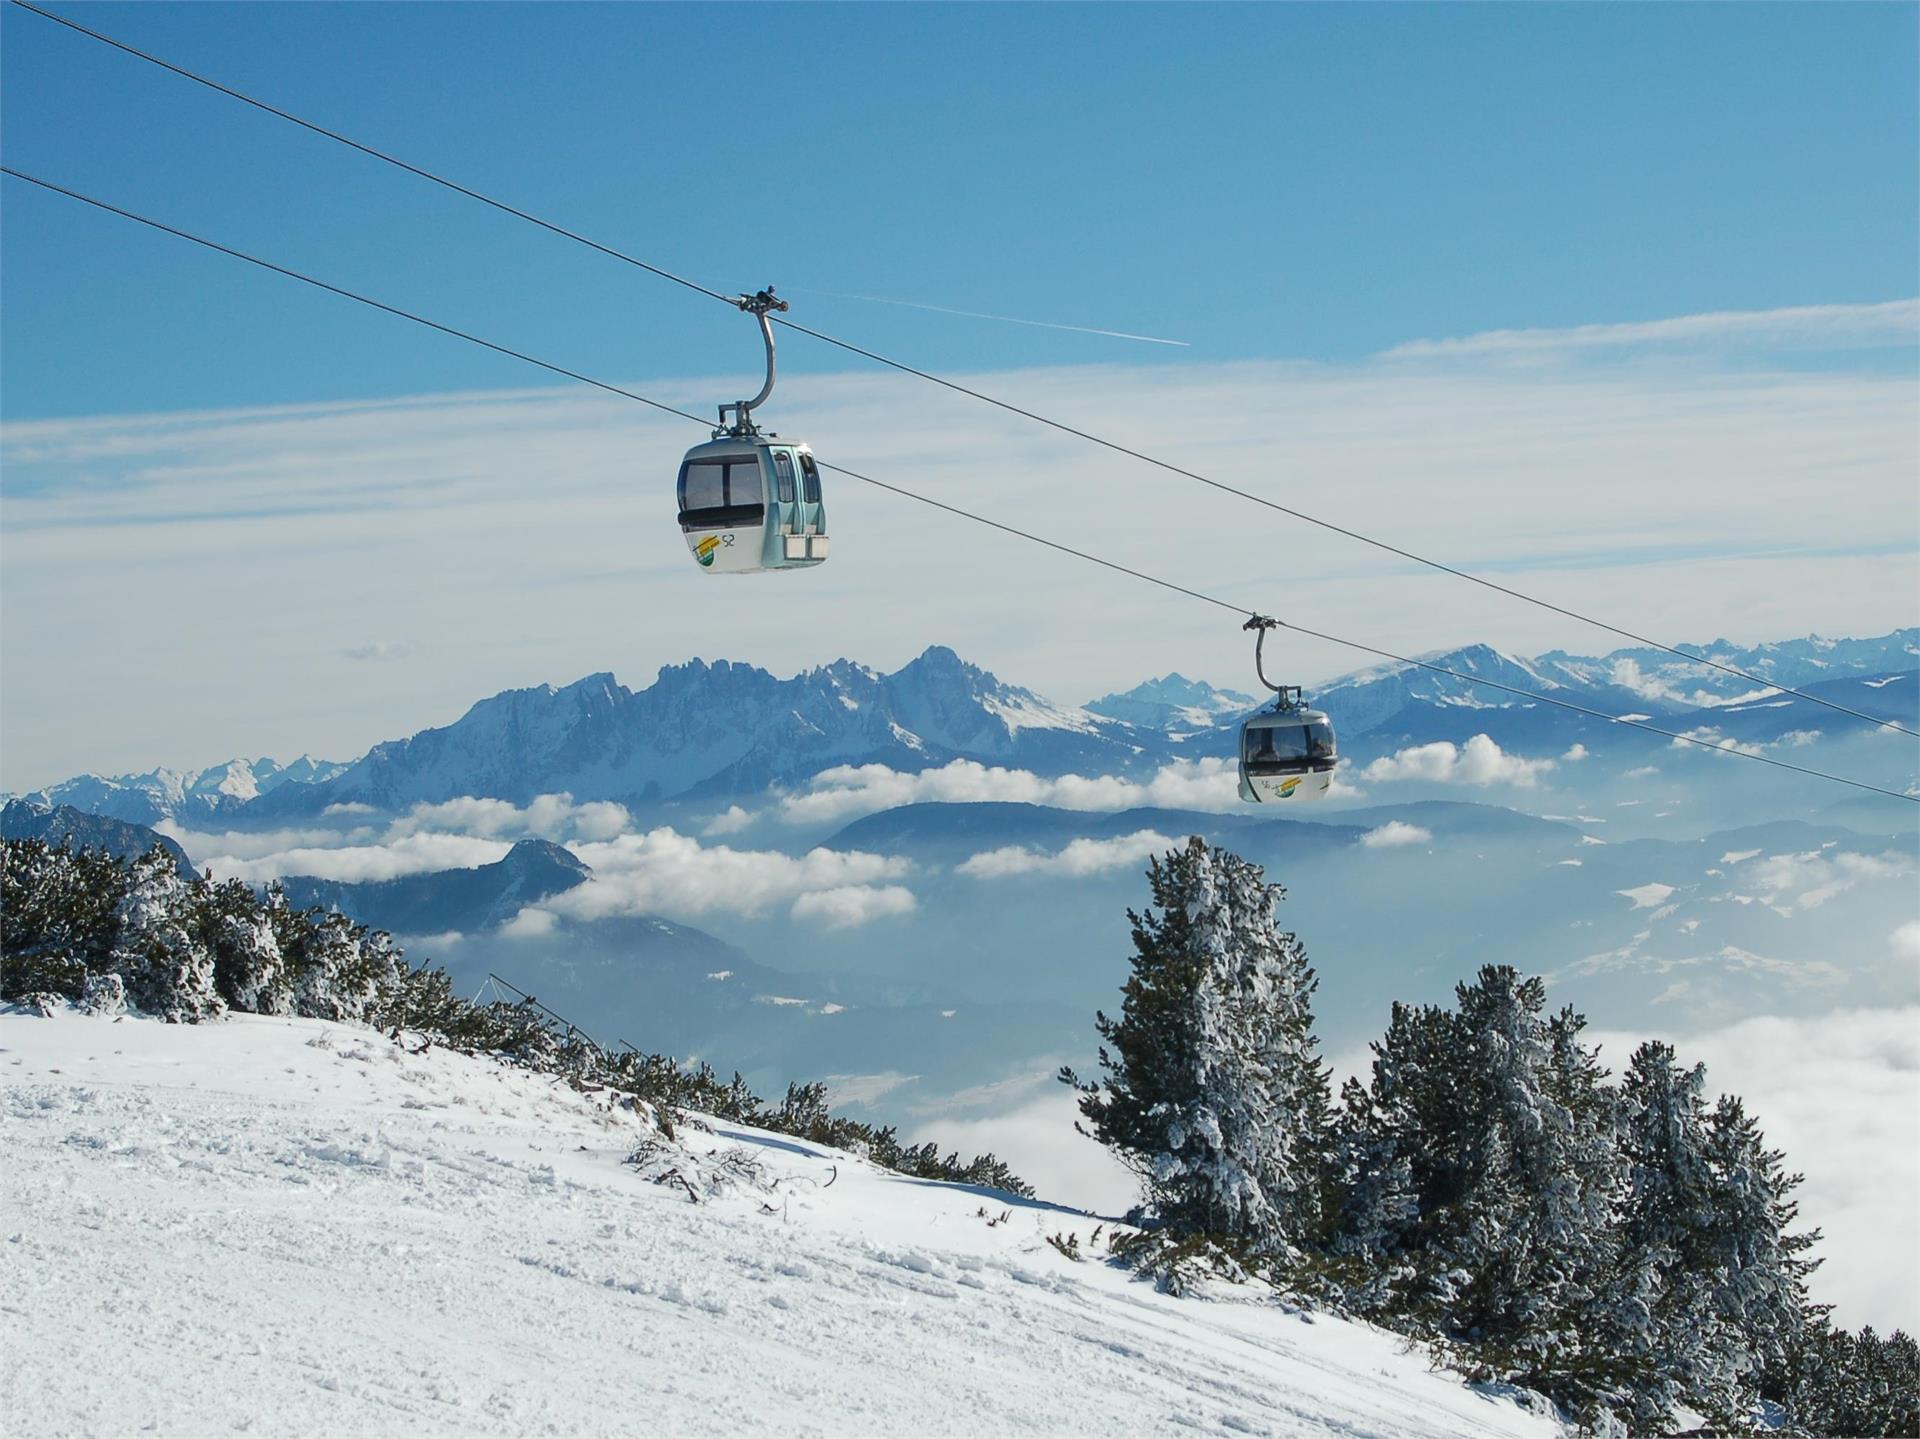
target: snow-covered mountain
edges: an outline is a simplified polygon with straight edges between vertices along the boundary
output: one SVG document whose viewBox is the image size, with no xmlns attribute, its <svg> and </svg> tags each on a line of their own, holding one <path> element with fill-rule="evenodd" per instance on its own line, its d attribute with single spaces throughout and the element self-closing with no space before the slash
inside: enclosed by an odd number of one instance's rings
<svg viewBox="0 0 1920 1439">
<path fill-rule="evenodd" d="M 1815 635 L 1744 648 L 1724 639 L 1678 647 L 1774 683 L 1799 689 L 1833 679 L 1914 671 L 1920 664 L 1920 627 L 1910 627 L 1867 639 L 1830 639 Z M 1657 649 L 1629 647 L 1595 660 L 1554 651 L 1539 657 L 1537 663 L 1629 689 L 1648 699 L 1705 706 L 1751 693 L 1755 687 L 1738 677 L 1691 664 Z"/>
<path fill-rule="evenodd" d="M 320 784 L 340 773 L 346 766 L 303 756 L 284 766 L 269 758 L 235 760 L 198 770 L 155 769 L 146 773 L 107 777 L 89 773 L 20 797 L 46 808 L 68 805 L 89 813 L 110 816 L 144 826 L 169 818 L 190 822 L 232 813 L 283 786 Z"/>
<path fill-rule="evenodd" d="M 1232 690 L 1223 690 L 1174 672 L 1158 679 L 1151 679 L 1127 691 L 1107 695 L 1086 704 L 1087 711 L 1146 728 L 1176 732 L 1202 730 L 1220 722 L 1223 717 L 1240 715 L 1255 705 L 1255 697 Z"/>
<path fill-rule="evenodd" d="M 1130 768 L 1160 739 L 1082 709 L 1056 705 L 962 661 L 952 650 L 936 645 L 891 675 L 844 660 L 783 680 L 753 665 L 699 661 L 663 668 L 655 684 L 636 693 L 603 672 L 567 686 L 513 690 L 479 702 L 454 724 L 382 744 L 328 780 L 262 797 L 255 809 L 268 814 L 312 813 L 334 804 L 367 804 L 386 811 L 476 794 L 523 802 L 543 793 L 568 792 L 578 800 L 648 801 L 684 795 L 749 793 L 808 777 L 834 764 L 880 762 L 912 771 L 964 756 L 1051 772 L 1090 766 L 1105 772 Z"/>
<path fill-rule="evenodd" d="M 1097 1255 L 1115 1225 L 1055 1204 L 887 1173 L 851 1154 L 725 1122 L 663 1135 L 643 1113 L 493 1061 L 322 1021 L 244 1016 L 205 1025 L 0 1012 L 0 1127 L 7 1133 L 6 1196 L 26 1216 L 0 1251 L 0 1329 L 14 1352 L 61 1356 L 0 1378 L 10 1434 L 223 1433 L 473 1435 L 668 1433 L 1161 1436 L 1181 1429 L 1371 1439 L 1544 1439 L 1567 1432 L 1504 1386 L 1470 1385 L 1391 1333 L 1236 1290 L 1224 1297 L 1165 1295 L 1109 1264 L 1071 1260 L 1047 1242 L 1063 1233 Z"/>
<path fill-rule="evenodd" d="M 1554 651 L 1528 660 L 1482 644 L 1417 656 L 1430 664 L 1515 688 L 1562 698 L 1610 713 L 1674 716 L 1779 696 L 1741 678 L 1647 648 L 1626 648 L 1595 658 Z M 1778 684 L 1800 689 L 1844 679 L 1912 672 L 1920 660 L 1920 627 L 1865 640 L 1827 640 L 1816 636 L 1742 649 L 1725 641 L 1679 647 Z M 1468 709 L 1508 709 L 1529 703 L 1521 697 L 1409 665 L 1389 663 L 1347 674 L 1312 691 L 1310 700 L 1332 716 L 1343 737 L 1361 736 L 1385 725 L 1410 706 Z"/>
</svg>

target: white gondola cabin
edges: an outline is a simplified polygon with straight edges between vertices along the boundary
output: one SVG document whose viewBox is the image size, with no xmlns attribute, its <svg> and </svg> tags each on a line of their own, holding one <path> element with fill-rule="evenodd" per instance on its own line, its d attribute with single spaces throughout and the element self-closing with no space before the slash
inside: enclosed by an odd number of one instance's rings
<svg viewBox="0 0 1920 1439">
<path fill-rule="evenodd" d="M 1265 632 L 1281 622 L 1254 615 L 1243 628 L 1257 630 L 1256 669 L 1262 684 L 1277 695 L 1274 706 L 1245 718 L 1241 726 L 1238 762 L 1239 795 L 1242 800 L 1261 803 L 1288 800 L 1307 801 L 1323 797 L 1330 791 L 1338 760 L 1335 732 L 1328 715 L 1305 704 L 1299 687 L 1273 685 L 1265 678 L 1262 659 Z"/>
<path fill-rule="evenodd" d="M 678 520 L 693 559 L 709 573 L 730 574 L 812 567 L 828 558 L 829 547 L 819 465 L 806 444 L 759 431 L 752 412 L 769 398 L 775 382 L 775 345 L 767 312 L 789 308 L 769 287 L 754 295 L 739 297 L 734 303 L 757 319 L 766 349 L 766 381 L 756 397 L 720 407 L 720 423 L 710 442 L 693 447 L 684 457 L 677 480 Z"/>
<path fill-rule="evenodd" d="M 807 567 L 827 559 L 829 544 L 817 462 L 805 445 L 759 434 L 720 438 L 687 452 L 678 479 L 679 523 L 695 561 L 704 569 L 719 574 Z"/>
</svg>

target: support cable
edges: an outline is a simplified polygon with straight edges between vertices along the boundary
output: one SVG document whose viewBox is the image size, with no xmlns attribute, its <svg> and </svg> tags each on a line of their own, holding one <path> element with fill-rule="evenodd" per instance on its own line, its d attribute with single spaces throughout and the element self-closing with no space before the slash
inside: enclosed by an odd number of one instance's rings
<svg viewBox="0 0 1920 1439">
<path fill-rule="evenodd" d="M 2 164 L 0 173 L 272 272 L 541 369 L 708 427 L 708 420 L 659 401 L 266 260 Z M 1920 794 L 1909 794 L 1808 767 L 1796 765 L 1726 743 L 1719 743 L 1453 669 L 1282 620 L 1272 622 L 1293 632 L 1383 659 L 1643 731 L 1672 740 L 1919 805 Z M 1178 594 L 1187 596 L 1249 620 L 1266 618 L 1246 607 L 838 465 L 822 463 L 820 468 Z M 1864 715 L 1878 726 L 1895 727 L 1892 722 Z"/>
</svg>

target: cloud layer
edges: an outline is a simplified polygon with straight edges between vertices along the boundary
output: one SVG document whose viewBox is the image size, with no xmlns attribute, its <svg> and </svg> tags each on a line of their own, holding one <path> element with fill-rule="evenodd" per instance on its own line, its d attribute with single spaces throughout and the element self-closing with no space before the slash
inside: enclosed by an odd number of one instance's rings
<svg viewBox="0 0 1920 1439">
<path fill-rule="evenodd" d="M 1030 771 L 987 766 L 971 760 L 955 760 L 941 767 L 915 773 L 895 770 L 883 764 L 832 767 L 815 776 L 807 790 L 787 796 L 781 803 L 782 817 L 794 824 L 836 822 L 912 803 L 1018 802 L 1089 812 L 1112 812 L 1141 807 L 1166 807 L 1224 813 L 1239 809 L 1236 768 L 1231 761 L 1213 758 L 1169 763 L 1144 782 L 1114 776 L 1045 778 Z"/>
</svg>

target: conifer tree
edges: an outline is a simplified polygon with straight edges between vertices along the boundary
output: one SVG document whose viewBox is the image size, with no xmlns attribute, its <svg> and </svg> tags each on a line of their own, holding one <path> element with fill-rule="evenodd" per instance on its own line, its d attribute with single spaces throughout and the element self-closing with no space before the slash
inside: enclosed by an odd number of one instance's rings
<svg viewBox="0 0 1920 1439">
<path fill-rule="evenodd" d="M 1115 1151 L 1143 1180 L 1151 1206 L 1174 1233 L 1228 1235 L 1258 1253 L 1279 1255 L 1318 1230 L 1328 1127 L 1327 1073 L 1317 1057 L 1310 1001 L 1317 983 L 1298 938 L 1277 930 L 1275 910 L 1285 891 L 1265 882 L 1260 868 L 1195 836 L 1186 847 L 1153 860 L 1148 874 L 1154 908 L 1130 914 L 1135 952 L 1119 1018 L 1097 1015 L 1104 1083 L 1078 1086 L 1081 1111 L 1095 1137 Z"/>
<path fill-rule="evenodd" d="M 214 958 L 216 983 L 221 995 L 233 1009 L 260 1014 L 279 1015 L 293 1012 L 292 984 L 277 933 L 252 889 L 239 879 L 201 885 L 195 920 L 196 933 Z"/>
<path fill-rule="evenodd" d="M 1347 1091 L 1348 1153 L 1359 1159 L 1348 1177 L 1338 1246 L 1367 1255 L 1393 1278 L 1364 1296 L 1370 1304 L 1422 1332 L 1468 1345 L 1493 1369 L 1582 1405 L 1605 1402 L 1626 1379 L 1608 1332 L 1618 1300 L 1611 1211 L 1621 1177 L 1610 1094 L 1595 1056 L 1578 1038 L 1584 1021 L 1569 1011 L 1547 1019 L 1543 983 L 1505 966 L 1487 966 L 1472 985 L 1457 986 L 1455 1011 L 1395 1005 L 1387 1035 L 1376 1044 L 1372 1085 Z"/>
<path fill-rule="evenodd" d="M 123 978 L 127 999 L 146 1011 L 176 1022 L 191 1022 L 223 1013 L 228 1006 L 217 988 L 213 957 L 190 929 L 188 887 L 177 872 L 173 858 L 157 845 L 131 862 L 126 885 L 114 912 L 116 930 L 109 967 Z"/>
<path fill-rule="evenodd" d="M 1738 1097 L 1722 1095 L 1708 1119 L 1706 1153 L 1714 1175 L 1714 1202 L 1708 1237 L 1709 1261 L 1719 1273 L 1715 1305 L 1727 1323 L 1739 1330 L 1755 1371 L 1783 1359 L 1807 1321 L 1806 1279 L 1820 1262 L 1803 1256 L 1821 1236 L 1818 1230 L 1790 1232 L 1799 1207 L 1789 1196 L 1804 1177 L 1786 1171 L 1782 1152 L 1766 1148 L 1763 1134 Z"/>
<path fill-rule="evenodd" d="M 1681 1070 L 1671 1046 L 1651 1041 L 1636 1050 L 1622 1079 L 1620 1141 L 1629 1172 L 1619 1218 L 1624 1289 L 1632 1296 L 1632 1312 L 1622 1327 L 1624 1342 L 1647 1363 L 1637 1390 L 1634 1417 L 1646 1424 L 1664 1420 L 1679 1403 L 1726 1420 L 1743 1408 L 1743 1376 L 1748 1366 L 1742 1332 L 1730 1326 L 1716 1299 L 1720 1272 L 1713 1244 L 1719 1185 L 1710 1157 L 1704 1067 Z"/>
</svg>

